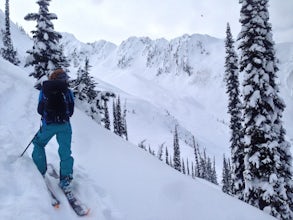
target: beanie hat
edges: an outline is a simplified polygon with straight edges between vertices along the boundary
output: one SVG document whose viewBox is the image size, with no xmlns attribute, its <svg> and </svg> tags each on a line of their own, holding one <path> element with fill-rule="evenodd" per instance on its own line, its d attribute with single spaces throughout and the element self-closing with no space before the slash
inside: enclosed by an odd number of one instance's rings
<svg viewBox="0 0 293 220">
<path fill-rule="evenodd" d="M 65 81 L 69 79 L 69 77 L 63 69 L 59 68 L 57 69 L 49 76 L 49 80 L 63 80 Z"/>
</svg>

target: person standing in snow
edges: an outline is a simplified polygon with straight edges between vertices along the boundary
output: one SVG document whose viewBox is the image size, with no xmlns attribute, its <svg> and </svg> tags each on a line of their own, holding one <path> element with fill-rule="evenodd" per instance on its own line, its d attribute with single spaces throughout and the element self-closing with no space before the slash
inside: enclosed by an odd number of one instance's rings
<svg viewBox="0 0 293 220">
<path fill-rule="evenodd" d="M 60 159 L 60 187 L 64 190 L 70 190 L 70 184 L 73 178 L 73 166 L 74 160 L 71 154 L 71 148 L 72 130 L 69 118 L 73 115 L 74 107 L 74 99 L 72 91 L 68 87 L 68 76 L 63 69 L 57 69 L 50 75 L 49 80 L 43 82 L 42 87 L 40 91 L 37 111 L 42 117 L 42 125 L 33 141 L 34 147 L 32 155 L 33 160 L 41 174 L 44 176 L 47 170 L 47 164 L 45 151 L 45 147 L 52 137 L 56 135 L 56 138 L 59 145 L 58 151 Z"/>
</svg>

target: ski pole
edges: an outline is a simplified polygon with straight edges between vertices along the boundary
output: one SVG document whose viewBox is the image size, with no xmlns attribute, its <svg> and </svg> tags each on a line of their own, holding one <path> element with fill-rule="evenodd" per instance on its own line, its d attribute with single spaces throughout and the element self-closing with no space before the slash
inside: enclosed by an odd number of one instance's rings
<svg viewBox="0 0 293 220">
<path fill-rule="evenodd" d="M 22 157 L 29 147 L 37 135 L 39 131 L 38 130 L 34 136 L 25 149 L 19 157 Z"/>
</svg>

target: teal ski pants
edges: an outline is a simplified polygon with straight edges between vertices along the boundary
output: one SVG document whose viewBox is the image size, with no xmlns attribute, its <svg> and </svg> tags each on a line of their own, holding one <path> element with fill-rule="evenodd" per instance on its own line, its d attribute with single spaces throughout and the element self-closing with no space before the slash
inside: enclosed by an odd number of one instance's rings
<svg viewBox="0 0 293 220">
<path fill-rule="evenodd" d="M 71 154 L 71 147 L 72 131 L 71 126 L 69 122 L 62 124 L 48 124 L 43 125 L 37 135 L 33 141 L 34 147 L 32 155 L 33 160 L 41 174 L 44 175 L 47 169 L 47 162 L 46 158 L 45 147 L 52 137 L 56 134 L 56 138 L 59 145 L 58 153 L 60 158 L 60 178 L 65 177 L 73 174 L 73 164 L 74 160 Z"/>
</svg>

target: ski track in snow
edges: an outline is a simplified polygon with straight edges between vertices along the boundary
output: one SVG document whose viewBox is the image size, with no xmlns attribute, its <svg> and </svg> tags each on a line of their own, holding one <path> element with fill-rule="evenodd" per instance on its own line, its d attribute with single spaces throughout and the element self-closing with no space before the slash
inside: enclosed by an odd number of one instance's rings
<svg viewBox="0 0 293 220">
<path fill-rule="evenodd" d="M 58 197 L 62 202 L 59 209 L 54 209 L 50 203 L 50 198 L 47 192 L 45 184 L 31 159 L 32 145 L 22 158 L 18 157 L 20 155 L 34 135 L 31 131 L 38 131 L 40 117 L 36 113 L 36 108 L 38 96 L 38 91 L 33 88 L 31 83 L 21 80 L 13 73 L 2 75 L 0 81 L 0 105 L 2 105 L 0 117 L 0 141 L 1 145 L 0 150 L 0 177 L 1 175 L 0 188 L 1 202 L 0 206 L 1 219 L 10 220 L 15 220 L 38 219 L 42 220 L 79 219 L 69 205 L 63 194 L 58 188 L 57 181 L 54 188 L 58 191 Z M 80 166 L 75 170 L 76 174 L 74 182 L 74 189 L 82 201 L 86 201 L 85 204 L 92 209 L 87 219 L 116 220 L 122 220 L 121 214 L 112 207 L 110 196 L 100 187 L 95 185 L 94 181 L 89 180 L 85 171 Z M 47 153 L 56 159 L 56 165 L 59 160 L 57 153 L 57 143 L 53 144 L 49 142 Z M 28 85 L 33 89 L 27 91 Z M 27 201 L 35 201 L 32 203 Z M 33 212 L 26 210 L 34 210 Z"/>
</svg>

